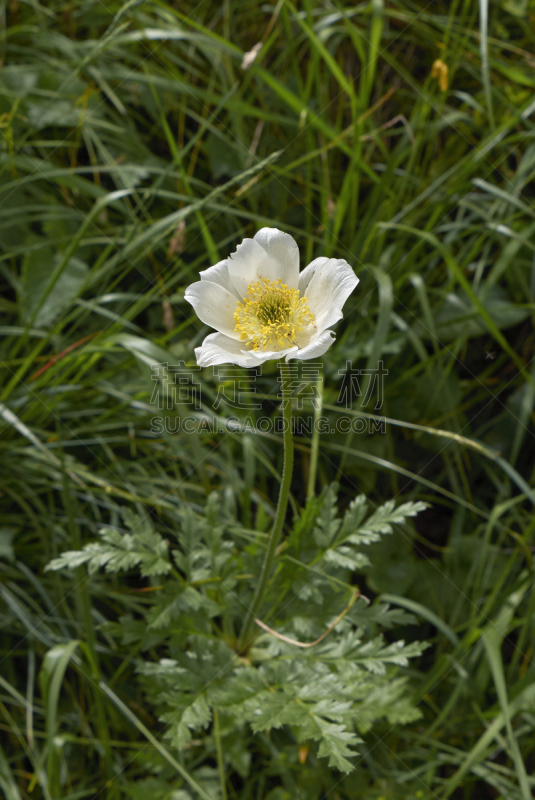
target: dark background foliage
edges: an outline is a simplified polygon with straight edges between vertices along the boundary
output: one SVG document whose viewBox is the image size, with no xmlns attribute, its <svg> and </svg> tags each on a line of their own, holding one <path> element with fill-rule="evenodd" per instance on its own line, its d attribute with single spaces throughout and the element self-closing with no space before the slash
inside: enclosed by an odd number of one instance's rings
<svg viewBox="0 0 535 800">
<path fill-rule="evenodd" d="M 530 0 L 361 3 L 198 3 L 11 0 L 0 4 L 0 139 L 1 421 L 0 569 L 1 573 L 0 786 L 7 797 L 166 797 L 183 800 L 190 795 L 179 768 L 190 770 L 209 795 L 248 798 L 448 798 L 527 798 L 533 790 L 534 702 L 533 626 L 534 314 L 534 5 Z M 426 640 L 431 646 L 401 670 L 420 718 L 405 725 L 378 721 L 367 733 L 349 778 L 298 745 L 287 731 L 226 736 L 212 721 L 202 742 L 173 752 L 178 768 L 166 761 L 162 727 L 135 668 L 141 653 L 148 664 L 163 654 L 126 630 L 130 618 L 142 627 L 159 585 L 133 570 L 125 574 L 44 572 L 48 561 L 94 540 L 103 525 L 119 526 L 125 509 L 167 536 L 186 509 L 202 516 L 210 493 L 218 491 L 228 520 L 261 534 L 269 527 L 281 469 L 280 437 L 259 434 L 172 433 L 180 406 L 162 412 L 153 404 L 153 363 L 194 365 L 193 350 L 207 332 L 182 297 L 186 286 L 265 224 L 294 234 L 305 264 L 318 255 L 345 257 L 362 279 L 337 329 L 337 341 L 323 359 L 323 413 L 333 425 L 346 411 L 337 401 L 347 361 L 362 369 L 382 361 L 388 372 L 382 409 L 355 397 L 350 413 L 386 417 L 385 432 L 298 436 L 288 532 L 311 494 L 338 480 L 340 510 L 364 493 L 374 509 L 390 499 L 426 501 L 430 508 L 365 550 L 373 566 L 349 571 L 345 579 L 394 616 L 369 621 L 389 642 Z M 246 415 L 225 405 L 212 409 L 225 376 L 201 371 L 203 410 L 222 418 Z M 264 416 L 277 416 L 277 372 L 268 364 L 255 384 Z M 437 58 L 448 68 L 444 87 L 432 72 Z M 244 533 L 243 553 L 254 569 L 256 552 Z M 260 42 L 263 46 L 248 70 L 242 57 Z M 218 772 L 217 743 L 222 744 L 225 777 Z M 164 416 L 168 429 L 154 431 L 154 416 Z"/>
</svg>

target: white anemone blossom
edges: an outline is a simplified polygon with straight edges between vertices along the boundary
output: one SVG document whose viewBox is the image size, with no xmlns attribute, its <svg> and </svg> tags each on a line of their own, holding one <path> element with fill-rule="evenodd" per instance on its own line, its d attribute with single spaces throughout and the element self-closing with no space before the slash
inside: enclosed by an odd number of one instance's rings
<svg viewBox="0 0 535 800">
<path fill-rule="evenodd" d="M 243 367 L 254 367 L 270 359 L 312 359 L 323 355 L 334 341 L 334 334 L 330 327 L 343 317 L 342 306 L 360 281 L 344 259 L 321 257 L 311 262 L 303 271 L 299 272 L 299 250 L 293 237 L 275 228 L 262 228 L 252 239 L 246 238 L 228 258 L 200 273 L 201 280 L 188 286 L 184 298 L 190 302 L 201 321 L 218 331 L 207 336 L 195 352 L 198 365 L 202 367 L 230 363 Z"/>
</svg>

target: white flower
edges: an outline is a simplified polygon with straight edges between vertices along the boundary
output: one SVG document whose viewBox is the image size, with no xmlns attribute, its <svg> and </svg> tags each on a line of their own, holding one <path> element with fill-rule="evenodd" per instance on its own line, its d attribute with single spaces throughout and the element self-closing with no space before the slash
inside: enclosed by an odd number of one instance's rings
<svg viewBox="0 0 535 800">
<path fill-rule="evenodd" d="M 200 273 L 201 280 L 189 286 L 184 298 L 191 303 L 200 320 L 218 331 L 207 336 L 200 347 L 194 350 L 200 367 L 229 363 L 245 367 L 255 367 L 269 359 L 312 359 L 323 355 L 334 340 L 334 332 L 328 328 L 342 318 L 342 306 L 360 281 L 346 260 L 322 257 L 315 259 L 300 274 L 298 247 L 293 237 L 275 228 L 263 228 L 251 239 L 245 239 L 230 257 Z"/>
</svg>

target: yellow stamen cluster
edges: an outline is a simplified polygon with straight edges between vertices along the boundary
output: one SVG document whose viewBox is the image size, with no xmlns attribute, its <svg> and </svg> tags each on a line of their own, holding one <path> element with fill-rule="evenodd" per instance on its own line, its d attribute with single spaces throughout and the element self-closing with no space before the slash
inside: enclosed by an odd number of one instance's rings
<svg viewBox="0 0 535 800">
<path fill-rule="evenodd" d="M 274 281 L 263 278 L 249 284 L 247 293 L 243 303 L 239 302 L 234 316 L 236 323 L 235 329 L 242 341 L 247 341 L 254 350 L 262 349 L 285 348 L 291 346 L 295 343 L 297 333 L 315 320 L 305 298 L 299 298 L 299 290 L 290 288 L 279 279 Z"/>
</svg>

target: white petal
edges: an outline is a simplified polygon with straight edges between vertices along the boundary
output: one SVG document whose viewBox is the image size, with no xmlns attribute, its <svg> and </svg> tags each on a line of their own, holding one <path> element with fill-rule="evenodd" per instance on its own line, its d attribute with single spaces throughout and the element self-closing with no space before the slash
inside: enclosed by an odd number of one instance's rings
<svg viewBox="0 0 535 800">
<path fill-rule="evenodd" d="M 241 299 L 238 295 L 230 278 L 228 267 L 228 262 L 226 259 L 219 262 L 215 265 L 205 270 L 200 272 L 201 281 L 209 281 L 220 285 L 239 300 Z"/>
<path fill-rule="evenodd" d="M 322 332 L 319 336 L 312 340 L 309 344 L 293 353 L 286 356 L 286 360 L 294 359 L 305 360 L 316 358 L 322 356 L 329 348 L 335 340 L 335 334 L 330 329 Z"/>
<path fill-rule="evenodd" d="M 204 340 L 201 346 L 195 349 L 195 353 L 198 366 L 205 367 L 229 363 L 244 367 L 253 367 L 257 366 L 259 362 L 252 357 L 251 354 L 243 351 L 243 343 L 239 342 L 220 333 L 214 333 L 207 336 Z"/>
<path fill-rule="evenodd" d="M 274 262 L 278 265 L 279 269 L 278 277 L 282 280 L 282 282 L 291 288 L 297 288 L 299 277 L 299 250 L 296 242 L 292 236 L 277 229 L 265 227 L 256 233 L 253 240 L 260 244 Z"/>
<path fill-rule="evenodd" d="M 235 339 L 239 339 L 239 335 L 235 330 L 234 313 L 237 307 L 237 298 L 221 286 L 210 281 L 205 280 L 194 283 L 187 288 L 185 294 L 185 299 L 190 302 L 201 321 L 213 328 Z"/>
<path fill-rule="evenodd" d="M 359 282 L 353 270 L 344 259 L 328 259 L 323 264 L 319 264 L 311 278 L 305 293 L 310 310 L 315 315 L 314 323 L 318 331 L 322 331 L 343 317 L 342 308 L 347 299 Z"/>
<path fill-rule="evenodd" d="M 273 281 L 280 277 L 278 264 L 271 258 L 260 244 L 252 239 L 244 239 L 235 252 L 228 258 L 228 267 L 231 280 L 240 298 L 244 298 L 250 283 L 265 278 Z"/>
<path fill-rule="evenodd" d="M 298 349 L 295 345 L 290 348 L 278 351 L 263 351 L 261 350 L 251 351 L 251 355 L 256 359 L 256 363 L 263 363 L 268 360 L 280 360 L 289 354 L 297 352 Z"/>
<path fill-rule="evenodd" d="M 299 279 L 298 286 L 301 297 L 305 295 L 310 281 L 317 269 L 329 260 L 327 257 L 319 257 L 312 261 L 299 275 Z"/>
</svg>

